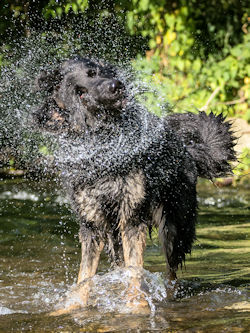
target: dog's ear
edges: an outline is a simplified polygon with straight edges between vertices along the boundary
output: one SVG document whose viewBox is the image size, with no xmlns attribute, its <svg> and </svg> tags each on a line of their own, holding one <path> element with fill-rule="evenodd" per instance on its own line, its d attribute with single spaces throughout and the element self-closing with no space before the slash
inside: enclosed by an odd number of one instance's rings
<svg viewBox="0 0 250 333">
<path fill-rule="evenodd" d="M 35 82 L 34 87 L 34 91 L 38 91 L 51 92 L 54 90 L 54 87 L 58 86 L 62 79 L 62 75 L 59 69 L 57 68 L 50 72 L 42 71 L 36 79 Z"/>
</svg>

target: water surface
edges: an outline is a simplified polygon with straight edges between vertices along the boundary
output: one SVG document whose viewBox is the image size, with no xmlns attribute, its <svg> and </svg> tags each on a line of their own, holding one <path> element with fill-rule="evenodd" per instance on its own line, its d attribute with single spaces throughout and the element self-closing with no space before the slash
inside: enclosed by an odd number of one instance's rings
<svg viewBox="0 0 250 333">
<path fill-rule="evenodd" d="M 219 189 L 206 183 L 199 184 L 199 218 L 197 228 L 197 237 L 192 254 L 187 259 L 185 266 L 179 273 L 179 286 L 174 298 L 169 300 L 165 299 L 164 276 L 165 265 L 155 233 L 148 243 L 145 259 L 145 278 L 151 310 L 149 314 L 129 314 L 124 311 L 123 297 L 125 276 L 123 271 L 110 272 L 107 260 L 104 255 L 95 282 L 95 289 L 91 296 L 91 305 L 88 309 L 57 317 L 47 316 L 51 311 L 55 310 L 62 301 L 62 297 L 69 292 L 76 282 L 80 258 L 80 248 L 78 242 L 78 227 L 77 222 L 67 205 L 65 198 L 55 184 L 21 179 L 10 179 L 0 181 L 0 332 L 117 332 L 248 332 L 250 325 L 249 283 L 250 279 L 249 257 L 250 251 L 249 237 L 250 225 L 250 187 L 245 187 Z"/>
</svg>

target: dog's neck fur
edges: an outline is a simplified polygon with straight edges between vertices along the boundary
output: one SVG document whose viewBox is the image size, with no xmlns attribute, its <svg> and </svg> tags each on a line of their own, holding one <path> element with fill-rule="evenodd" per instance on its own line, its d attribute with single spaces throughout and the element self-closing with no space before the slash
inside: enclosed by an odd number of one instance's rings
<svg viewBox="0 0 250 333">
<path fill-rule="evenodd" d="M 85 122 L 87 126 L 89 132 L 98 133 L 96 132 L 100 133 L 100 131 L 109 131 L 115 127 L 122 123 L 123 119 L 123 110 L 109 109 L 102 108 L 95 112 L 86 111 L 84 114 L 85 114 Z"/>
<path fill-rule="evenodd" d="M 162 120 L 154 115 L 147 112 L 143 108 L 124 111 L 122 118 L 117 118 L 115 124 L 113 119 L 97 126 L 89 132 L 83 132 L 81 136 L 60 136 L 59 141 L 60 148 L 55 155 L 56 163 L 63 174 L 62 175 L 66 182 L 73 187 L 78 185 L 93 184 L 100 178 L 119 175 L 120 176 L 138 168 L 147 169 L 149 165 L 155 164 L 154 168 L 159 166 L 163 169 L 163 173 L 167 174 L 167 165 L 162 166 L 162 158 L 169 160 L 169 163 L 173 163 L 173 169 L 178 168 L 178 163 L 174 163 L 172 160 L 171 150 L 168 143 L 171 139 L 173 133 L 167 128 Z M 183 153 L 183 145 L 176 143 L 175 154 Z M 150 170 L 146 170 L 150 178 Z"/>
</svg>

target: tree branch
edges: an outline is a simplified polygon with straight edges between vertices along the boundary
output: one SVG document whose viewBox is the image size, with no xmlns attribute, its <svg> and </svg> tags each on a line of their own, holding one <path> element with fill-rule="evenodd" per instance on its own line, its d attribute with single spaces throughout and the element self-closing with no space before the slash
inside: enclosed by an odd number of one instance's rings
<svg viewBox="0 0 250 333">
<path fill-rule="evenodd" d="M 210 96 L 207 101 L 205 105 L 201 108 L 200 107 L 200 111 L 205 111 L 207 110 L 209 105 L 211 102 L 221 89 L 220 87 L 217 87 Z"/>
</svg>

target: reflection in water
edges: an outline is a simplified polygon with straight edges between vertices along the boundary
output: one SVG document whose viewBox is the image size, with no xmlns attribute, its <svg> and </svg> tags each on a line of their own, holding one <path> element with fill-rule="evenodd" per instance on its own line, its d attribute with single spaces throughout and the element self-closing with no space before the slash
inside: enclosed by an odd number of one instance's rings
<svg viewBox="0 0 250 333">
<path fill-rule="evenodd" d="M 179 285 L 173 299 L 166 299 L 164 275 L 164 259 L 160 252 L 156 237 L 149 240 L 145 259 L 144 282 L 143 289 L 150 304 L 151 312 L 147 314 L 126 314 L 126 280 L 128 272 L 124 270 L 109 271 L 109 264 L 104 256 L 98 276 L 93 278 L 94 286 L 90 296 L 90 306 L 86 309 L 81 308 L 70 314 L 52 318 L 48 314 L 70 299 L 64 296 L 73 294 L 80 258 L 77 233 L 78 226 L 67 206 L 66 200 L 51 185 L 25 181 L 1 181 L 0 200 L 0 328 L 0 332 L 19 331 L 45 331 L 66 332 L 70 331 L 105 332 L 134 330 L 149 331 L 186 331 L 219 332 L 225 330 L 229 332 L 242 332 L 247 331 L 249 308 L 247 301 L 249 281 L 249 210 L 250 192 L 245 189 L 226 189 L 220 190 L 204 185 L 200 186 L 200 216 L 197 228 L 197 240 L 192 254 L 188 259 L 185 267 L 179 274 Z"/>
</svg>

